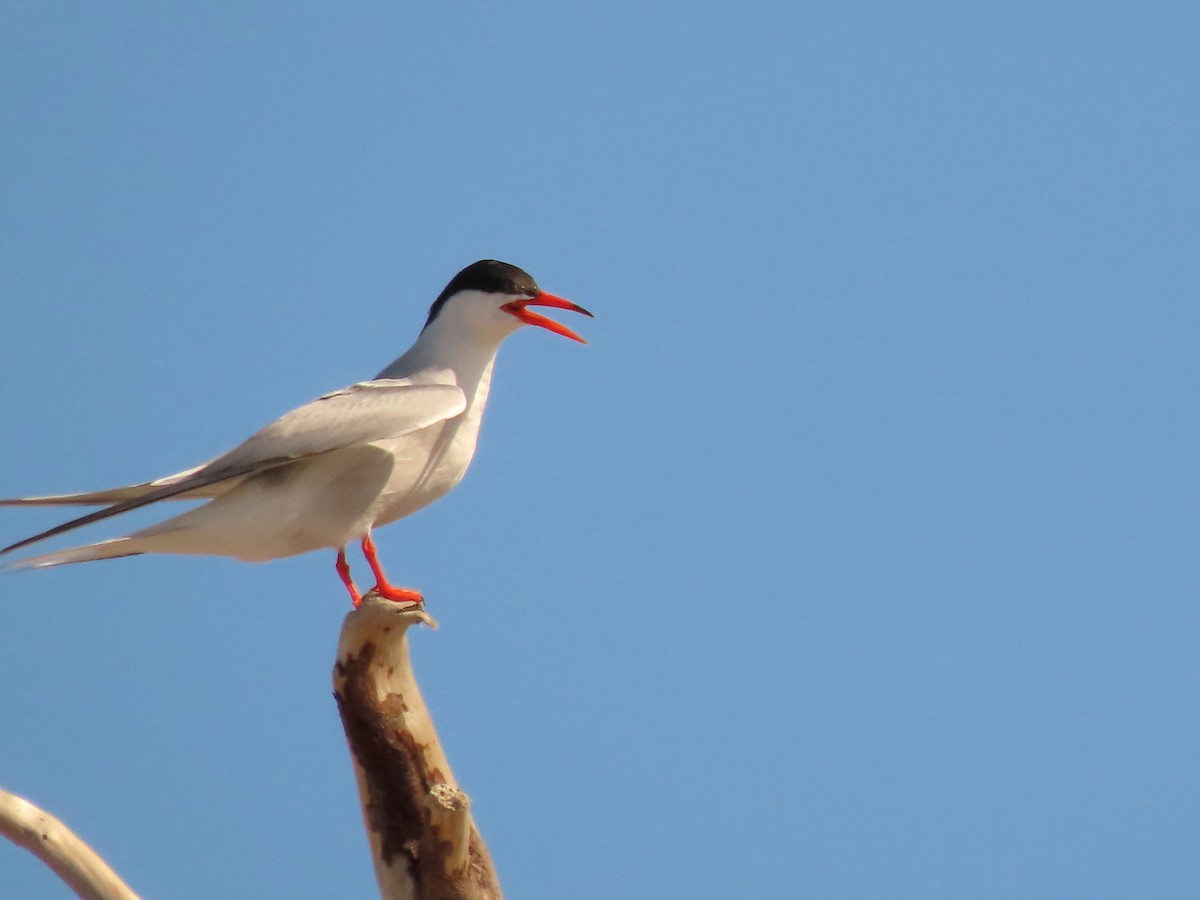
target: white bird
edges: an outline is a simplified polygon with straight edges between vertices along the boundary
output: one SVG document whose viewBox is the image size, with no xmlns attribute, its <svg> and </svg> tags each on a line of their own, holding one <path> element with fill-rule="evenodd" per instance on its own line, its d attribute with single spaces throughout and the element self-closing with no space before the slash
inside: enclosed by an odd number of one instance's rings
<svg viewBox="0 0 1200 900">
<path fill-rule="evenodd" d="M 207 503 L 165 521 L 121 537 L 32 557 L 12 564 L 20 568 L 36 568 L 149 553 L 221 555 L 248 561 L 265 561 L 325 548 L 337 550 L 336 569 L 357 607 L 362 596 L 351 577 L 344 549 L 357 539 L 376 580 L 373 592 L 399 602 L 422 602 L 421 593 L 391 584 L 383 574 L 371 536 L 372 529 L 407 516 L 446 494 L 464 477 L 475 452 L 482 415 L 488 398 L 494 363 L 501 342 L 523 325 L 536 325 L 585 344 L 585 340 L 565 326 L 528 309 L 532 306 L 553 307 L 593 315 L 579 305 L 542 291 L 531 276 L 514 265 L 483 259 L 458 272 L 432 304 L 425 326 L 412 347 L 373 379 L 327 394 L 282 416 L 228 452 L 203 465 L 150 482 L 103 491 L 0 500 L 3 505 L 102 505 L 106 507 L 0 549 L 1 555 L 76 528 L 162 500 L 208 499 Z"/>
</svg>

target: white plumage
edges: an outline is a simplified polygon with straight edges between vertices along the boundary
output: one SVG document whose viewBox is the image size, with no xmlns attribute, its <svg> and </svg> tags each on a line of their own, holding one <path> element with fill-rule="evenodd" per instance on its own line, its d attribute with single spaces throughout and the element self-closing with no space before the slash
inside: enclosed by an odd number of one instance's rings
<svg viewBox="0 0 1200 900">
<path fill-rule="evenodd" d="M 459 272 L 435 302 L 415 345 L 372 380 L 325 395 L 282 416 L 228 452 L 203 465 L 147 483 L 96 492 L 0 500 L 4 505 L 105 505 L 102 509 L 11 545 L 0 554 L 162 499 L 209 499 L 203 505 L 123 537 L 48 553 L 16 562 L 17 567 L 44 567 L 145 553 L 211 554 L 259 562 L 324 548 L 338 549 L 338 570 L 356 604 L 361 599 L 345 564 L 344 547 L 358 539 L 377 579 L 376 591 L 395 600 L 420 600 L 420 594 L 388 584 L 376 560 L 370 530 L 403 517 L 443 496 L 463 478 L 473 457 L 496 354 L 503 339 L 524 324 L 534 324 L 581 341 L 570 329 L 528 310 L 531 305 L 564 308 L 591 315 L 581 307 L 541 291 L 530 276 L 513 266 L 485 259 Z"/>
</svg>

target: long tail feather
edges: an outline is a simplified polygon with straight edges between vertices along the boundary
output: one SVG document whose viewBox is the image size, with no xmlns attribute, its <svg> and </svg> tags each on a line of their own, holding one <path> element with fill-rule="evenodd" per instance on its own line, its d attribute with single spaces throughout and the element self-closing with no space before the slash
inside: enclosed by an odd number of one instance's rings
<svg viewBox="0 0 1200 900">
<path fill-rule="evenodd" d="M 190 492 L 220 484 L 235 478 L 240 478 L 254 471 L 262 470 L 280 464 L 281 460 L 266 460 L 248 463 L 234 469 L 201 470 L 184 479 L 157 487 L 149 491 L 71 520 L 9 545 L 0 550 L 1 555 L 80 527 L 162 500 L 178 497 Z"/>
<path fill-rule="evenodd" d="M 138 555 L 146 551 L 139 549 L 137 540 L 129 537 L 122 537 L 88 545 L 65 549 L 25 559 L 12 561 L 3 566 L 3 570 L 15 570 L 44 568 L 89 561 Z"/>
<path fill-rule="evenodd" d="M 92 492 L 0 499 L 0 506 L 97 506 L 114 504 L 138 497 L 154 489 L 151 483 Z"/>
<path fill-rule="evenodd" d="M 95 506 L 115 504 L 135 499 L 149 494 L 160 488 L 179 483 L 193 476 L 202 469 L 203 465 L 149 482 L 96 491 L 16 498 L 0 498 L 0 506 Z M 211 486 L 179 494 L 165 499 L 178 499 L 182 500 L 216 496 L 222 489 Z M 223 484 L 220 488 L 226 488 L 231 485 Z"/>
</svg>

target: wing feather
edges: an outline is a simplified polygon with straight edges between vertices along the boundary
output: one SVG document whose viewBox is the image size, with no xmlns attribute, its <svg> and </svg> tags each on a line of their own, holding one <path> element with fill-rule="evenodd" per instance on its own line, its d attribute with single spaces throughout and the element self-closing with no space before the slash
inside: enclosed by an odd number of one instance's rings
<svg viewBox="0 0 1200 900">
<path fill-rule="evenodd" d="M 0 549 L 1 555 L 63 533 L 159 501 L 202 492 L 206 488 L 310 456 L 352 446 L 404 436 L 459 415 L 466 407 L 465 395 L 457 386 L 444 384 L 413 384 L 409 379 L 377 379 L 327 394 L 282 416 L 227 453 L 201 467 L 150 483 L 116 491 L 138 492 L 101 509 L 69 521 Z M 58 498 L 46 497 L 8 502 L 53 502 Z M 96 495 L 61 495 L 85 498 Z"/>
<path fill-rule="evenodd" d="M 456 385 L 438 384 L 412 384 L 408 379 L 381 379 L 361 383 L 323 396 L 284 415 L 252 436 L 240 445 L 212 462 L 211 467 L 238 467 L 249 462 L 268 459 L 294 459 L 348 446 L 403 436 L 457 416 L 466 408 L 466 397 Z"/>
<path fill-rule="evenodd" d="M 183 482 L 167 485 L 71 520 L 14 543 L 0 550 L 1 555 L 80 527 L 159 501 L 170 498 L 191 490 L 218 483 L 229 478 L 239 477 L 270 466 L 266 464 L 258 464 L 228 471 L 211 471 L 203 470 Z"/>
<path fill-rule="evenodd" d="M 0 506 L 96 506 L 113 504 L 148 494 L 156 488 L 175 483 L 193 475 L 209 464 L 205 463 L 188 470 L 148 482 L 97 491 L 14 498 L 0 498 Z M 200 489 L 201 493 L 190 493 L 176 496 L 169 499 L 191 499 L 214 496 L 216 492 Z"/>
</svg>

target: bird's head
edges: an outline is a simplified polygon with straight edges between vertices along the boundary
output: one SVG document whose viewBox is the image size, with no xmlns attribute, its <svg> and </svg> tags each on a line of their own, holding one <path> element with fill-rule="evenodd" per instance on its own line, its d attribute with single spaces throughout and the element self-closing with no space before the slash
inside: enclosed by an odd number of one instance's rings
<svg viewBox="0 0 1200 900">
<path fill-rule="evenodd" d="M 541 290 L 531 276 L 516 266 L 495 260 L 481 260 L 466 267 L 453 278 L 431 306 L 425 330 L 438 323 L 475 334 L 482 338 L 499 341 L 523 325 L 535 325 L 582 343 L 587 343 L 584 339 L 566 326 L 531 310 L 530 307 L 548 307 L 571 310 L 592 317 L 591 313 L 579 305 Z"/>
</svg>

